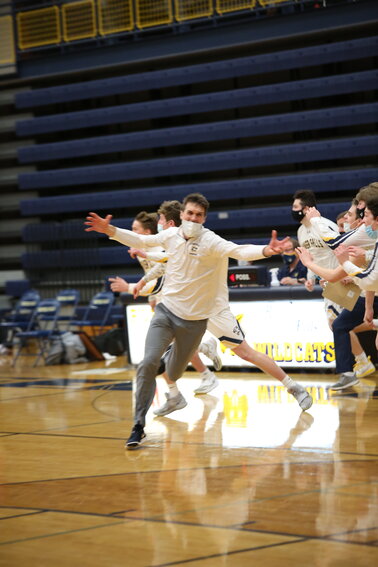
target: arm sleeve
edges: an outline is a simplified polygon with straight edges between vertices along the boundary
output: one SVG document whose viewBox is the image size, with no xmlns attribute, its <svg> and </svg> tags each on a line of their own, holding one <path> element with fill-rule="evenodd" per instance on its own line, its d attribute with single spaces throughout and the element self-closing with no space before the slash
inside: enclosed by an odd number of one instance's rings
<svg viewBox="0 0 378 567">
<path fill-rule="evenodd" d="M 161 245 L 161 239 L 160 234 L 152 235 L 140 235 L 126 229 L 122 229 L 116 227 L 114 236 L 109 238 L 127 246 L 135 248 L 142 248 L 153 247 Z"/>
<path fill-rule="evenodd" d="M 149 270 L 142 278 L 145 282 L 149 282 L 157 279 L 165 274 L 165 270 L 166 268 L 165 264 L 159 263 L 157 263 L 154 267 Z"/>
<path fill-rule="evenodd" d="M 168 257 L 164 250 L 163 252 L 146 252 L 146 257 L 149 261 L 150 260 L 161 263 L 166 263 L 168 259 Z"/>
<path fill-rule="evenodd" d="M 367 268 L 363 269 L 357 266 L 350 261 L 349 260 L 343 263 L 343 268 L 349 275 L 353 277 L 354 281 L 359 285 L 361 289 L 369 291 L 378 291 L 378 243 L 376 243 L 372 258 Z"/>
<path fill-rule="evenodd" d="M 349 246 L 366 246 L 366 239 L 360 227 L 342 234 L 337 231 L 337 225 L 333 226 L 334 223 L 322 217 L 316 217 L 311 219 L 311 225 L 326 244 L 333 250 L 341 244 L 345 244 Z"/>
<path fill-rule="evenodd" d="M 263 253 L 265 245 L 255 245 L 251 244 L 245 245 L 239 245 L 230 241 L 228 241 L 216 235 L 216 237 L 211 247 L 212 253 L 217 256 L 222 257 L 229 257 L 238 260 L 246 260 L 251 261 L 266 258 Z"/>
</svg>

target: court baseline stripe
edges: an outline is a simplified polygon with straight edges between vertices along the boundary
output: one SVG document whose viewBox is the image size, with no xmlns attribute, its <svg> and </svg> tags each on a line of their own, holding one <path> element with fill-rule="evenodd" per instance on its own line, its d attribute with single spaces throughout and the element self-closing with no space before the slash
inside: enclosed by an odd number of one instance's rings
<svg viewBox="0 0 378 567">
<path fill-rule="evenodd" d="M 299 447 L 271 447 L 237 446 L 233 446 L 232 449 L 249 449 L 255 451 L 290 451 L 293 453 L 315 453 L 320 450 L 330 455 L 347 455 L 378 458 L 378 453 L 364 453 L 345 451 L 324 451 L 324 448 L 318 447 L 311 448 L 310 450 L 306 447 L 303 448 Z M 118 437 L 107 437 L 84 435 L 65 434 L 67 435 L 55 435 L 58 437 L 75 437 L 89 439 L 93 438 L 94 439 L 124 440 L 126 436 Z M 25 435 L 48 435 L 55 436 L 51 433 L 44 433 L 44 431 L 60 430 L 57 427 L 52 429 L 40 430 L 25 432 L 13 432 Z M 185 444 L 190 446 L 213 447 L 223 448 L 223 446 L 219 444 L 203 443 L 186 443 Z M 143 448 L 139 448 L 138 450 L 149 449 L 160 449 L 161 446 L 143 444 Z M 133 419 L 131 418 L 113 418 L 117 421 L 130 421 Z M 70 425 L 69 430 L 73 427 L 84 427 L 88 424 Z M 184 442 L 179 441 L 170 443 L 173 445 L 179 445 Z M 96 423 L 111 423 L 113 420 L 106 422 L 93 422 Z M 360 461 L 351 460 L 350 462 L 364 462 Z M 335 461 L 337 462 L 347 462 L 349 461 Z M 335 462 L 334 460 L 329 462 Z"/>
<path fill-rule="evenodd" d="M 258 533 L 269 535 L 299 538 L 298 541 L 306 541 L 312 539 L 323 541 L 333 541 L 333 535 L 324 536 L 308 535 L 257 529 L 245 529 L 242 523 L 241 527 L 234 525 L 225 526 L 173 520 L 168 522 L 164 519 L 132 516 L 132 517 L 122 516 L 122 522 L 116 522 L 113 524 L 103 524 L 89 528 L 82 529 L 95 529 L 95 527 L 101 527 L 115 525 L 126 522 L 141 521 L 155 523 L 170 524 L 223 530 Z M 117 512 L 110 514 L 103 514 L 88 512 L 82 512 L 49 508 L 37 510 L 33 508 L 34 512 L 22 514 L 18 516 L 31 515 L 50 512 L 60 514 L 107 518 L 116 517 L 115 514 L 124 512 Z M 334 540 L 341 543 L 354 545 L 369 546 L 367 547 L 375 546 L 374 542 L 357 542 L 341 540 Z M 37 539 L 57 535 L 61 535 L 61 533 L 52 534 L 37 536 L 23 540 L 16 541 L 27 541 L 27 539 Z M 17 509 L 27 509 L 27 507 L 5 506 L 0 507 L 0 508 Z M 352 534 L 356 532 L 367 531 L 364 529 L 347 532 Z M 66 532 L 61 532 L 64 534 L 83 530 L 79 529 Z M 0 545 L 4 545 L 16 542 L 8 542 L 0 543 Z M 133 510 L 127 511 L 126 509 L 125 513 L 134 511 Z M 373 527 L 367 530 L 377 529 Z M 5 517 L 4 521 L 10 517 Z M 276 546 L 281 544 L 272 544 Z M 158 567 L 165 567 L 159 565 Z"/>
<path fill-rule="evenodd" d="M 20 543 L 52 537 L 87 531 L 99 528 L 107 527 L 111 527 L 120 524 L 124 524 L 124 520 L 119 522 L 115 522 L 82 528 L 77 529 L 75 530 L 71 530 L 49 534 L 42 535 L 21 539 L 4 542 L 0 542 L 0 546 L 4 546 L 9 545 Z"/>
<path fill-rule="evenodd" d="M 39 483 L 74 480 L 108 478 L 123 476 L 149 474 L 156 474 L 178 472 L 184 472 L 201 470 L 214 470 L 214 467 L 208 466 L 206 467 L 190 467 L 179 469 L 161 469 L 146 471 L 136 471 L 113 473 L 94 475 L 89 475 L 70 477 L 65 477 L 42 479 L 27 481 L 10 482 L 6 483 L 0 483 L 0 486 L 25 485 Z M 283 462 L 277 462 L 273 463 L 229 465 L 217 467 L 217 470 L 223 470 L 237 468 L 245 468 L 268 467 L 275 465 L 281 465 L 286 464 Z M 315 465 L 334 464 L 334 460 L 330 461 L 311 461 L 309 462 L 295 461 L 289 464 L 293 465 Z M 374 463 L 376 460 L 364 460 L 342 460 L 336 462 L 338 463 Z M 363 483 L 349 484 L 348 487 L 370 484 L 366 482 Z M 297 494 L 303 494 L 315 492 L 319 492 L 319 490 L 311 490 L 313 491 L 308 491 L 296 493 Z"/>
</svg>

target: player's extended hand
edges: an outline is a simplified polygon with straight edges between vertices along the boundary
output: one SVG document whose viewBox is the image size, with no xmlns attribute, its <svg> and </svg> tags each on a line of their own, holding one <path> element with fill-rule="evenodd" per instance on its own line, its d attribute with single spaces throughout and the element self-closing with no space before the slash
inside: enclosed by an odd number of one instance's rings
<svg viewBox="0 0 378 567">
<path fill-rule="evenodd" d="M 127 281 L 117 276 L 118 277 L 112 278 L 108 278 L 109 282 L 111 282 L 111 283 L 110 287 L 112 292 L 128 292 L 129 288 L 129 285 Z"/>
<path fill-rule="evenodd" d="M 335 250 L 334 252 L 340 264 L 342 264 L 346 261 L 347 261 L 349 257 L 348 248 L 344 244 L 340 244 Z"/>
<path fill-rule="evenodd" d="M 140 292 L 145 285 L 146 282 L 142 279 L 137 282 L 134 287 L 133 294 L 134 299 L 135 299 L 139 296 Z"/>
<path fill-rule="evenodd" d="M 108 215 L 104 218 L 101 217 L 94 212 L 90 212 L 86 218 L 86 222 L 84 224 L 89 227 L 84 230 L 88 232 L 95 231 L 101 233 L 107 234 L 109 230 L 109 226 L 112 219 L 112 215 Z"/>
<path fill-rule="evenodd" d="M 320 212 L 315 208 L 317 207 L 309 207 L 306 213 L 306 218 L 309 219 L 319 217 L 321 216 Z"/>
<path fill-rule="evenodd" d="M 146 258 L 147 256 L 146 252 L 143 250 L 138 249 L 134 248 L 129 248 L 128 252 L 132 258 L 137 258 L 135 257 L 139 256 L 143 258 Z"/>
<path fill-rule="evenodd" d="M 314 280 L 312 279 L 308 280 L 306 280 L 304 285 L 307 290 L 307 291 L 312 292 L 314 289 Z"/>
<path fill-rule="evenodd" d="M 288 236 L 281 240 L 280 241 L 277 237 L 277 232 L 276 230 L 272 230 L 271 239 L 268 245 L 268 247 L 272 249 L 272 251 L 276 254 L 281 254 L 283 251 L 283 245 L 290 241 Z"/>
<path fill-rule="evenodd" d="M 355 246 L 348 246 L 348 254 L 355 265 L 359 266 L 363 266 L 366 262 L 366 250 L 362 248 Z"/>
<path fill-rule="evenodd" d="M 302 247 L 298 247 L 297 249 L 296 247 L 296 251 L 302 264 L 306 266 L 313 261 L 313 258 L 311 254 L 307 249 Z"/>
<path fill-rule="evenodd" d="M 365 307 L 364 322 L 370 326 L 372 329 L 373 327 L 374 309 L 371 307 Z"/>
</svg>

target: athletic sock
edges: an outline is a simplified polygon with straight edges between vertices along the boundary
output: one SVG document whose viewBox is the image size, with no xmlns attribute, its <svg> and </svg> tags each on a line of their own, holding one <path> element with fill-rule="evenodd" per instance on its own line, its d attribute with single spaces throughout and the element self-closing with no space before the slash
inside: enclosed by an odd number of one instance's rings
<svg viewBox="0 0 378 567">
<path fill-rule="evenodd" d="M 356 362 L 361 363 L 365 363 L 369 362 L 365 352 L 360 353 L 362 354 L 356 355 L 355 354 L 355 358 Z"/>
<path fill-rule="evenodd" d="M 282 384 L 288 389 L 290 389 L 296 386 L 298 386 L 298 384 L 294 381 L 293 381 L 287 374 L 283 380 L 282 379 Z"/>
<path fill-rule="evenodd" d="M 177 396 L 180 392 L 179 391 L 176 383 L 172 383 L 174 384 L 168 384 L 169 390 L 168 395 L 169 393 L 169 398 L 173 398 Z"/>
<path fill-rule="evenodd" d="M 207 378 L 209 378 L 210 377 L 212 373 L 211 372 L 207 367 L 202 373 L 201 371 L 201 375 L 202 379 Z"/>
</svg>

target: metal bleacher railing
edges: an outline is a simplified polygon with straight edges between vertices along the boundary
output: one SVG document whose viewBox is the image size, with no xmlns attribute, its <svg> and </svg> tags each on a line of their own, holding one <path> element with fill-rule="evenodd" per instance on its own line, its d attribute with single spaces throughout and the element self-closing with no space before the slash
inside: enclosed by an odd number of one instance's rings
<svg viewBox="0 0 378 567">
<path fill-rule="evenodd" d="M 109 35 L 120 34 L 157 27 L 172 25 L 199 19 L 216 18 L 238 12 L 249 12 L 286 4 L 301 5 L 313 0 L 75 0 L 70 2 L 55 2 L 52 6 L 19 11 L 16 15 L 17 47 L 21 51 L 48 46 L 58 45 L 81 40 L 87 40 L 99 38 Z"/>
</svg>

